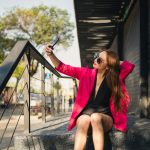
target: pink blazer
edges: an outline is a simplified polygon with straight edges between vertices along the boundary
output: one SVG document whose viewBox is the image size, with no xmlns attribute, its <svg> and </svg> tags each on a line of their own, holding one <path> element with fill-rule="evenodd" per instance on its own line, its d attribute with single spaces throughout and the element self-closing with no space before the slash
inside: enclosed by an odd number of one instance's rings
<svg viewBox="0 0 150 150">
<path fill-rule="evenodd" d="M 56 70 L 62 73 L 77 79 L 79 80 L 79 85 L 77 94 L 72 113 L 70 119 L 68 127 L 68 131 L 69 131 L 75 127 L 76 123 L 76 119 L 79 114 L 83 109 L 86 105 L 92 93 L 92 89 L 94 88 L 94 82 L 96 77 L 97 71 L 98 70 L 84 67 L 75 67 L 68 65 L 67 65 L 62 62 L 61 61 L 58 67 L 55 67 Z M 114 128 L 119 130 L 123 132 L 126 132 L 127 130 L 127 113 L 128 105 L 130 101 L 130 98 L 126 89 L 124 80 L 132 71 L 134 69 L 135 65 L 127 61 L 123 61 L 123 62 L 120 66 L 121 68 L 119 76 L 122 89 L 125 95 L 125 99 L 121 101 L 121 105 L 123 109 L 123 110 L 121 113 L 120 111 L 116 112 L 114 108 L 113 95 L 111 96 L 110 101 L 110 105 L 109 103 L 110 110 L 114 119 Z"/>
</svg>

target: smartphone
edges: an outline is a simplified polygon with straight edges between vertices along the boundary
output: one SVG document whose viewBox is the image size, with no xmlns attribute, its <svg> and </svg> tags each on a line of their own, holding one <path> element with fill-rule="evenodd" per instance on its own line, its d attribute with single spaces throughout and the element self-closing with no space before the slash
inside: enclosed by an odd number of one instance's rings
<svg viewBox="0 0 150 150">
<path fill-rule="evenodd" d="M 58 42 L 60 39 L 58 35 L 53 41 L 51 44 L 52 45 L 48 47 L 52 47 L 50 48 L 54 49 L 54 47 Z"/>
</svg>

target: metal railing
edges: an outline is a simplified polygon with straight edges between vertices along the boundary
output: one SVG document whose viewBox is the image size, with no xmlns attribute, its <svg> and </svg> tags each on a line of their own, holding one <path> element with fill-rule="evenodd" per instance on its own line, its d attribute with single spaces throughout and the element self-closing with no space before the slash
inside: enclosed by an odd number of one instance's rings
<svg viewBox="0 0 150 150">
<path fill-rule="evenodd" d="M 43 124 L 49 121 L 53 118 L 61 117 L 70 110 L 64 94 L 59 82 L 67 79 L 71 81 L 72 80 L 73 87 L 72 91 L 74 96 L 77 88 L 76 80 L 72 78 L 60 75 L 53 67 L 34 47 L 29 41 L 18 41 L 4 61 L 0 67 L 0 92 L 1 98 L 0 103 L 1 101 L 0 116 L 0 149 L 13 149 L 13 138 L 16 133 L 29 133 L 38 129 L 43 128 Z M 7 100 L 3 100 L 6 94 L 8 86 L 7 85 L 12 76 L 20 61 L 24 62 L 24 68 L 21 73 L 17 80 L 17 84 L 12 88 L 11 93 L 7 94 L 8 95 Z M 40 74 L 39 72 L 41 78 L 31 75 L 32 71 L 34 71 L 30 69 L 32 68 L 31 60 L 36 60 L 38 68 L 40 68 Z M 39 86 L 41 90 L 37 91 L 33 87 L 37 85 L 32 84 L 38 82 L 40 82 Z M 49 72 L 50 76 L 46 82 L 45 76 L 46 72 L 45 71 Z M 16 99 L 14 103 L 13 101 L 14 95 L 16 95 Z M 20 84 L 21 88 L 18 88 Z"/>
</svg>

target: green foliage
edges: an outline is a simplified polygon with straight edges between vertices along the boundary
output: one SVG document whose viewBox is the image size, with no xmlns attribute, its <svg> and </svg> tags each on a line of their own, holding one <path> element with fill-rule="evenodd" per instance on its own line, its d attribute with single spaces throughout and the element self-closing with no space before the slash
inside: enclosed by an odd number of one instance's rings
<svg viewBox="0 0 150 150">
<path fill-rule="evenodd" d="M 12 76 L 17 78 L 18 79 L 21 75 L 22 74 L 25 67 L 24 63 L 25 62 L 21 61 L 20 62 L 16 68 Z"/>
<path fill-rule="evenodd" d="M 1 33 L 0 36 L 0 65 L 2 63 L 3 59 L 4 59 L 6 54 L 14 45 L 14 40 L 6 38 L 3 37 Z"/>
<path fill-rule="evenodd" d="M 53 86 L 56 90 L 60 90 L 61 89 L 61 85 L 58 81 L 54 81 Z"/>
<path fill-rule="evenodd" d="M 1 54 L 0 61 L 1 63 L 6 51 L 9 51 L 17 40 L 20 39 L 26 39 L 30 40 L 36 44 L 36 46 L 41 45 L 42 45 L 51 41 L 57 34 L 61 37 L 60 44 L 62 44 L 62 46 L 66 47 L 70 46 L 73 40 L 73 36 L 72 32 L 74 27 L 73 23 L 70 21 L 70 17 L 66 10 L 64 10 L 54 7 L 49 8 L 49 7 L 41 5 L 41 6 L 30 8 L 32 9 L 27 9 L 15 8 L 9 11 L 8 11 L 6 15 L 2 17 L 0 17 L 0 50 Z"/>
</svg>

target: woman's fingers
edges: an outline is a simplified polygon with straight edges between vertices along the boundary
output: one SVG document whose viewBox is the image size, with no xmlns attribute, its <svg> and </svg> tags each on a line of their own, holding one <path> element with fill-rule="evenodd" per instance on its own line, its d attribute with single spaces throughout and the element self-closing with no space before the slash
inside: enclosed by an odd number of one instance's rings
<svg viewBox="0 0 150 150">
<path fill-rule="evenodd" d="M 49 44 L 44 47 L 48 49 L 49 48 L 53 50 L 53 49 L 52 45 Z"/>
<path fill-rule="evenodd" d="M 53 50 L 51 48 L 47 47 L 44 49 L 48 52 L 51 52 Z"/>
<path fill-rule="evenodd" d="M 45 50 L 45 51 L 47 54 L 47 55 L 51 54 L 53 49 L 51 45 L 49 44 L 50 45 L 46 45 Z"/>
</svg>

